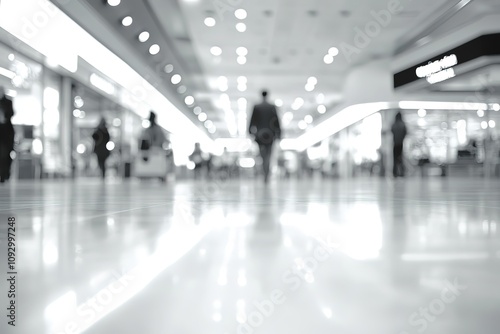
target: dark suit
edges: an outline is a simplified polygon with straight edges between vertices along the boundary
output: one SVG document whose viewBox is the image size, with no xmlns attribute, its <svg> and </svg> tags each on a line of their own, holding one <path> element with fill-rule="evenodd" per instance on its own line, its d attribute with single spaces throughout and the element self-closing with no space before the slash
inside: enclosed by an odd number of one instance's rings
<svg viewBox="0 0 500 334">
<path fill-rule="evenodd" d="M 14 114 L 12 101 L 8 98 L 4 96 L 5 97 L 0 98 L 0 182 L 4 182 L 4 181 L 9 179 L 10 175 L 10 171 L 11 165 L 12 160 L 10 154 L 14 147 L 14 129 L 11 120 Z"/>
<path fill-rule="evenodd" d="M 108 150 L 106 145 L 110 140 L 110 136 L 108 131 L 105 126 L 99 126 L 95 131 L 92 136 L 94 140 L 95 145 L 94 146 L 94 152 L 96 155 L 98 160 L 98 164 L 101 171 L 102 178 L 105 178 L 106 171 L 106 167 L 105 165 L 106 161 L 110 154 L 109 150 Z"/>
<path fill-rule="evenodd" d="M 255 140 L 259 146 L 261 156 L 263 160 L 263 165 L 265 180 L 267 182 L 269 174 L 271 151 L 275 139 L 280 139 L 281 135 L 281 131 L 279 119 L 277 112 L 276 107 L 266 101 L 264 101 L 254 107 L 250 123 L 249 131 L 255 138 Z"/>
</svg>

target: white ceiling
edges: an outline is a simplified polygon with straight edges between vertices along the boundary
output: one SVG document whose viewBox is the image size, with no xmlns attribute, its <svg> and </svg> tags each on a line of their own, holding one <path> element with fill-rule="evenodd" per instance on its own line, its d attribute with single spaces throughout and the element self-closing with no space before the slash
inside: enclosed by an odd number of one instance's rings
<svg viewBox="0 0 500 334">
<path fill-rule="evenodd" d="M 402 12 L 392 18 L 389 25 L 383 28 L 373 41 L 349 62 L 342 52 L 331 65 L 326 65 L 322 60 L 332 45 L 342 49 L 343 43 L 353 45 L 357 27 L 364 29 L 367 23 L 374 20 L 372 11 L 386 10 L 390 1 L 380 0 L 333 1 L 329 0 L 222 0 L 218 1 L 200 0 L 122 0 L 118 7 L 107 6 L 104 1 L 87 1 L 111 24 L 116 26 L 117 32 L 123 34 L 151 66 L 161 71 L 164 64 L 171 63 L 175 68 L 174 73 L 181 73 L 187 92 L 179 95 L 177 103 L 193 120 L 197 121 L 191 110 L 183 104 L 184 96 L 188 94 L 195 96 L 197 106 L 201 106 L 218 128 L 214 137 L 229 137 L 226 114 L 217 103 L 222 92 L 213 84 L 219 76 L 228 77 L 228 94 L 236 118 L 238 114 L 238 98 L 248 98 L 247 114 L 253 103 L 258 102 L 260 89 L 269 89 L 272 99 L 279 98 L 285 101 L 280 113 L 291 111 L 291 105 L 298 96 L 306 101 L 301 110 L 293 111 L 294 120 L 285 126 L 285 137 L 295 137 L 303 131 L 298 128 L 298 122 L 308 115 L 318 118 L 316 97 L 320 93 L 325 94 L 325 104 L 330 107 L 341 101 L 343 93 L 343 83 L 351 68 L 381 57 L 392 57 L 396 50 L 430 26 L 435 26 L 434 36 L 442 35 L 447 31 L 495 11 L 500 12 L 499 0 L 474 0 L 440 26 L 439 21 L 459 0 L 425 0 L 421 1 L 401 0 Z M 237 64 L 236 48 L 241 46 L 248 48 L 247 64 Z M 136 36 L 143 30 L 151 31 L 151 39 L 144 45 L 138 42 Z M 305 85 L 309 76 L 316 76 L 318 83 L 313 92 L 306 92 Z M 237 88 L 238 76 L 246 76 L 248 80 L 248 91 L 240 92 Z M 157 56 L 150 56 L 146 50 L 153 41 L 163 48 Z M 125 15 L 131 15 L 134 19 L 132 26 L 124 28 L 118 23 Z M 244 8 L 249 16 L 244 20 L 239 20 L 233 15 L 236 8 Z M 208 16 L 214 17 L 218 23 L 213 27 L 207 27 L 203 20 Z M 219 46 L 223 51 L 219 58 L 210 53 L 211 46 Z M 247 32 L 239 33 L 234 26 L 239 22 L 247 24 Z M 227 11 L 219 13 L 216 3 L 225 4 Z M 170 85 L 170 74 L 162 73 L 166 83 Z"/>
</svg>

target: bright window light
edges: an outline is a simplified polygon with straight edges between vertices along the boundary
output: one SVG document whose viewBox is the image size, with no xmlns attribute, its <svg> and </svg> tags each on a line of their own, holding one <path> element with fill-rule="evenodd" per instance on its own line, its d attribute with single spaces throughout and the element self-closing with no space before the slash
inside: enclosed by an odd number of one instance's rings
<svg viewBox="0 0 500 334">
<path fill-rule="evenodd" d="M 237 9 L 235 12 L 236 19 L 237 18 L 241 20 L 243 20 L 247 18 L 247 11 L 243 9 Z"/>
<path fill-rule="evenodd" d="M 242 56 L 246 56 L 248 53 L 248 49 L 245 47 L 238 47 L 236 50 L 237 55 Z"/>
<path fill-rule="evenodd" d="M 150 33 L 146 31 L 144 31 L 140 33 L 138 37 L 139 41 L 144 43 L 145 42 L 150 39 Z"/>
<path fill-rule="evenodd" d="M 241 22 L 236 24 L 236 29 L 237 31 L 242 33 L 246 31 L 247 29 L 247 27 L 245 23 L 244 23 Z"/>
<path fill-rule="evenodd" d="M 160 46 L 158 44 L 154 44 L 150 47 L 149 52 L 151 55 L 155 55 L 159 53 L 160 51 Z"/>
<path fill-rule="evenodd" d="M 212 17 L 207 17 L 206 19 L 205 17 L 204 24 L 208 27 L 214 27 L 216 24 L 216 20 Z"/>
<path fill-rule="evenodd" d="M 210 50 L 211 54 L 215 56 L 221 56 L 222 54 L 222 50 L 221 48 L 217 46 L 213 46 Z"/>
<path fill-rule="evenodd" d="M 181 75 L 177 74 L 174 74 L 171 79 L 172 84 L 176 85 L 180 83 L 182 79 Z"/>
<path fill-rule="evenodd" d="M 9 70 L 2 67 L 0 67 L 0 75 L 4 76 L 12 80 L 16 75 L 15 73 Z"/>
<path fill-rule="evenodd" d="M 325 64 L 332 64 L 334 60 L 334 57 L 332 55 L 328 54 L 326 56 L 325 54 L 324 60 Z"/>
<path fill-rule="evenodd" d="M 109 0 L 107 1 L 108 5 L 115 7 L 113 6 L 118 6 L 121 2 L 121 0 Z"/>
<path fill-rule="evenodd" d="M 32 145 L 32 149 L 34 154 L 39 155 L 43 154 L 43 144 L 41 140 L 42 139 L 37 138 L 33 140 Z"/>
<path fill-rule="evenodd" d="M 131 16 L 127 16 L 125 17 L 124 17 L 122 21 L 122 25 L 126 27 L 130 26 L 133 22 L 133 18 Z"/>
</svg>

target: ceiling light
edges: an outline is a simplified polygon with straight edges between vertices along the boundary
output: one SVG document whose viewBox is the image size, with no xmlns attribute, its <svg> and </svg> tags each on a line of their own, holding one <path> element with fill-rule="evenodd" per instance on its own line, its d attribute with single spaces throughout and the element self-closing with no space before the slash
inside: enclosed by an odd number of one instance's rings
<svg viewBox="0 0 500 334">
<path fill-rule="evenodd" d="M 424 109 L 419 109 L 418 112 L 418 116 L 422 118 L 426 116 L 427 115 L 427 111 Z"/>
<path fill-rule="evenodd" d="M 325 64 L 332 64 L 334 60 L 334 57 L 329 54 L 327 54 L 326 56 L 325 54 L 324 60 Z"/>
<path fill-rule="evenodd" d="M 168 64 L 164 67 L 164 71 L 167 73 L 171 73 L 173 71 L 174 67 L 172 64 Z"/>
<path fill-rule="evenodd" d="M 245 84 L 242 84 L 238 85 L 238 90 L 241 92 L 243 92 L 247 90 L 247 85 Z"/>
<path fill-rule="evenodd" d="M 494 120 L 490 120 L 489 123 L 489 127 L 491 128 L 495 128 L 496 126 L 496 122 Z"/>
<path fill-rule="evenodd" d="M 160 51 L 160 46 L 158 44 L 154 44 L 150 47 L 149 52 L 151 55 L 155 55 L 159 53 Z"/>
<path fill-rule="evenodd" d="M 247 17 L 247 11 L 243 9 L 237 9 L 235 12 L 236 19 L 237 18 L 241 20 L 246 19 Z"/>
<path fill-rule="evenodd" d="M 325 105 L 319 105 L 317 109 L 317 111 L 321 114 L 327 113 L 326 112 L 327 109 Z"/>
<path fill-rule="evenodd" d="M 246 31 L 247 27 L 245 23 L 244 23 L 241 22 L 236 24 L 236 29 L 237 31 L 242 33 Z"/>
<path fill-rule="evenodd" d="M 239 56 L 237 59 L 238 64 L 242 65 L 246 64 L 247 60 L 246 57 L 243 56 Z"/>
<path fill-rule="evenodd" d="M 316 97 L 316 101 L 318 104 L 322 104 L 325 100 L 325 95 L 322 93 L 318 94 Z"/>
<path fill-rule="evenodd" d="M 337 56 L 339 53 L 339 49 L 335 47 L 333 47 L 329 49 L 328 54 L 332 56 L 333 57 Z"/>
<path fill-rule="evenodd" d="M 488 128 L 488 122 L 484 121 L 482 122 L 481 123 L 481 128 L 484 130 Z"/>
<path fill-rule="evenodd" d="M 11 53 L 11 54 L 8 55 L 9 62 L 10 61 L 14 61 L 15 59 L 15 55 Z"/>
<path fill-rule="evenodd" d="M 299 122 L 298 125 L 301 130 L 305 130 L 308 126 L 308 124 L 304 121 L 303 120 Z"/>
<path fill-rule="evenodd" d="M 310 84 L 306 84 L 305 89 L 307 92 L 312 92 L 315 88 L 315 86 Z"/>
<path fill-rule="evenodd" d="M 175 85 L 180 83 L 182 79 L 181 75 L 177 74 L 174 74 L 171 79 L 172 84 L 174 84 Z"/>
<path fill-rule="evenodd" d="M 301 106 L 305 103 L 303 102 L 305 102 L 303 98 L 298 97 L 298 98 L 295 99 L 294 103 Z"/>
<path fill-rule="evenodd" d="M 236 50 L 237 55 L 242 56 L 247 56 L 248 52 L 248 49 L 245 47 L 238 47 Z"/>
<path fill-rule="evenodd" d="M 199 115 L 202 111 L 201 107 L 198 106 L 194 108 L 193 111 L 195 115 Z"/>
<path fill-rule="evenodd" d="M 187 105 L 189 106 L 194 104 L 194 97 L 192 96 L 187 96 L 185 99 L 186 106 Z"/>
<path fill-rule="evenodd" d="M 214 27 L 216 24 L 216 20 L 212 17 L 209 17 L 205 18 L 204 22 L 207 27 Z"/>
<path fill-rule="evenodd" d="M 211 127 L 213 128 L 208 129 L 208 131 L 210 134 L 214 134 L 216 132 L 216 128 L 215 127 Z"/>
<path fill-rule="evenodd" d="M 317 84 L 318 81 L 317 78 L 312 76 L 313 77 L 309 77 L 307 81 L 307 82 L 309 85 L 313 85 L 313 86 Z"/>
<path fill-rule="evenodd" d="M 495 111 L 500 111 L 500 104 L 496 103 L 492 105 L 492 109 Z"/>
<path fill-rule="evenodd" d="M 211 54 L 215 56 L 220 56 L 222 53 L 222 49 L 220 47 L 216 46 L 215 46 L 210 49 Z"/>
<path fill-rule="evenodd" d="M 127 27 L 131 25 L 133 22 L 133 18 L 131 16 L 127 16 L 122 19 L 122 25 Z"/>
<path fill-rule="evenodd" d="M 209 120 L 207 120 L 206 122 L 205 120 L 204 126 L 208 129 L 212 128 L 213 126 L 213 122 Z"/>
<path fill-rule="evenodd" d="M 202 112 L 202 114 L 201 112 L 198 116 L 199 121 L 204 122 L 206 121 L 208 117 L 207 114 Z"/>
<path fill-rule="evenodd" d="M 109 0 L 107 1 L 108 5 L 115 7 L 113 6 L 118 6 L 121 2 L 121 0 Z"/>
<path fill-rule="evenodd" d="M 477 112 L 478 117 L 484 117 L 485 114 L 484 110 L 481 109 L 480 108 Z"/>
<path fill-rule="evenodd" d="M 248 81 L 247 77 L 243 76 L 239 76 L 237 79 L 238 84 L 246 84 Z"/>
<path fill-rule="evenodd" d="M 282 107 L 283 105 L 283 100 L 281 99 L 276 99 L 275 101 L 275 105 L 278 107 Z"/>
<path fill-rule="evenodd" d="M 143 32 L 139 34 L 138 38 L 140 42 L 146 42 L 150 37 L 150 33 L 146 31 L 143 31 Z"/>
<path fill-rule="evenodd" d="M 306 117 L 305 115 L 304 121 L 309 124 L 311 124 L 313 121 L 313 117 L 311 115 L 307 115 Z"/>
<path fill-rule="evenodd" d="M 184 94 L 187 90 L 186 86 L 182 85 L 183 86 L 179 86 L 177 90 L 179 94 Z"/>
</svg>

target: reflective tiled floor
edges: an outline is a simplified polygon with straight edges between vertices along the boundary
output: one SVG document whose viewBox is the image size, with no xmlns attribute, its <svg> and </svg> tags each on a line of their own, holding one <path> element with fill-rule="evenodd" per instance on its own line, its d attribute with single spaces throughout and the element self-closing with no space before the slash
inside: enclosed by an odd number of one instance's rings
<svg viewBox="0 0 500 334">
<path fill-rule="evenodd" d="M 96 180 L 9 184 L 0 187 L 2 278 L 5 274 L 5 237 L 7 216 L 15 216 L 17 220 L 18 303 L 17 328 L 7 328 L 3 310 L 1 332 L 44 334 L 85 333 L 93 334 L 126 333 L 159 334 L 163 333 L 204 334 L 267 333 L 411 334 L 415 333 L 498 334 L 500 326 L 500 182 L 495 180 L 430 178 L 426 180 L 331 180 L 273 181 L 267 188 L 259 182 L 245 181 L 180 182 L 176 183 L 136 182 L 102 184 Z M 6 285 L 2 279 L 1 302 L 6 305 Z"/>
</svg>

